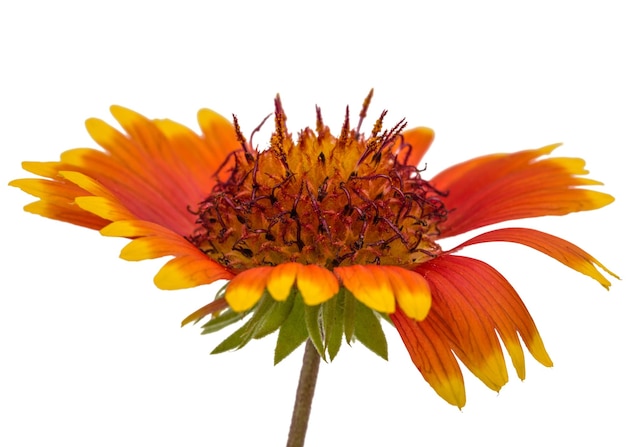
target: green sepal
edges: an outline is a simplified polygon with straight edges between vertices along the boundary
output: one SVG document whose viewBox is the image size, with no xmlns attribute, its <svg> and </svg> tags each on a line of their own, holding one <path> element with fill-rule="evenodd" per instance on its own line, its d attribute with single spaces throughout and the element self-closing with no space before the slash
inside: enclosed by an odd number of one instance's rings
<svg viewBox="0 0 626 447">
<path fill-rule="evenodd" d="M 339 293 L 321 305 L 309 306 L 305 304 L 300 293 L 295 289 L 285 301 L 280 302 L 273 299 L 269 293 L 265 292 L 257 304 L 249 311 L 238 313 L 228 309 L 218 316 L 213 318 L 203 326 L 203 334 L 215 332 L 250 315 L 250 319 L 218 345 L 210 354 L 215 354 L 242 348 L 251 340 L 261 338 L 279 329 L 273 362 L 277 364 L 289 355 L 305 341 L 310 339 L 321 357 L 326 360 L 326 352 L 331 362 L 339 352 L 344 335 L 348 345 L 356 339 L 380 357 L 387 359 L 388 353 L 387 342 L 380 323 L 381 315 L 361 303 L 346 288 L 340 288 Z"/>
<path fill-rule="evenodd" d="M 346 342 L 350 345 L 354 340 L 355 327 L 356 317 L 356 299 L 351 292 L 344 288 L 340 288 L 340 293 L 343 293 L 344 299 L 344 330 Z"/>
<path fill-rule="evenodd" d="M 384 320 L 388 323 L 394 327 L 395 327 L 394 323 L 393 322 L 389 316 L 389 314 L 385 313 L 379 313 L 378 315 Z"/>
<path fill-rule="evenodd" d="M 228 309 L 219 315 L 219 316 L 211 318 L 208 322 L 203 325 L 201 334 L 205 335 L 206 334 L 212 333 L 222 329 L 229 325 L 239 321 L 245 317 L 249 312 L 235 312 L 230 309 Z"/>
<path fill-rule="evenodd" d="M 240 328 L 220 343 L 210 354 L 215 354 L 244 347 L 250 340 L 254 338 L 262 327 L 265 321 L 270 313 L 275 301 L 268 293 L 264 293 L 257 305 L 252 310 L 252 317 Z"/>
<path fill-rule="evenodd" d="M 312 306 L 304 305 L 304 310 L 305 322 L 309 337 L 322 359 L 325 359 L 324 337 L 322 333 L 320 310 L 321 306 L 320 305 Z"/>
<path fill-rule="evenodd" d="M 291 311 L 281 326 L 278 334 L 274 357 L 274 364 L 277 364 L 285 358 L 301 345 L 309 336 L 304 315 L 304 304 L 301 296 L 298 292 L 294 297 Z"/>
<path fill-rule="evenodd" d="M 268 335 L 279 329 L 291 313 L 295 300 L 294 293 L 291 293 L 287 300 L 283 301 L 277 301 L 272 298 L 272 304 L 266 314 L 264 319 L 260 323 L 258 327 L 256 328 L 254 338 L 259 339 Z"/>
<path fill-rule="evenodd" d="M 343 289 L 340 289 L 336 296 L 322 304 L 322 320 L 324 336 L 324 348 L 327 352 L 331 361 L 335 358 L 341 346 L 344 329 L 344 296 Z"/>
<path fill-rule="evenodd" d="M 357 300 L 355 300 L 355 312 L 356 316 L 354 332 L 355 338 L 373 352 L 386 360 L 388 359 L 388 351 L 387 342 L 380 321 L 380 317 L 374 311 Z"/>
<path fill-rule="evenodd" d="M 243 347 L 251 338 L 249 335 L 249 329 L 246 324 L 238 329 L 233 333 L 225 339 L 217 346 L 213 350 L 210 354 L 217 354 L 232 350 L 239 349 Z"/>
</svg>

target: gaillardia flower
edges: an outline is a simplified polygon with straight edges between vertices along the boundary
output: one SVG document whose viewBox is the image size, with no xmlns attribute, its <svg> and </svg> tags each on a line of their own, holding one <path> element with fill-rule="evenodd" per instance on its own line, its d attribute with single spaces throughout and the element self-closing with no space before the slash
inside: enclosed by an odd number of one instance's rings
<svg viewBox="0 0 626 447">
<path fill-rule="evenodd" d="M 246 140 L 235 117 L 232 123 L 209 109 L 198 112 L 201 135 L 171 120 L 151 120 L 120 106 L 110 108 L 124 133 L 95 118 L 86 121 L 87 131 L 104 150 L 74 149 L 63 153 L 59 162 L 25 162 L 22 167 L 44 179 L 19 179 L 10 183 L 40 199 L 24 207 L 28 212 L 98 230 L 104 235 L 131 238 L 120 254 L 126 261 L 172 256 L 154 278 L 160 289 L 179 289 L 228 280 L 212 302 L 190 315 L 182 324 L 207 318 L 203 332 L 213 332 L 238 321 L 243 324 L 213 351 L 237 350 L 251 340 L 278 331 L 275 359 L 277 363 L 309 338 L 323 357 L 335 358 L 343 341 L 358 340 L 384 358 L 388 350 L 379 319 L 388 319 L 398 331 L 419 371 L 440 396 L 451 404 L 462 407 L 466 398 L 459 360 L 488 387 L 498 391 L 508 380 L 503 344 L 520 379 L 526 376 L 522 341 L 532 356 L 543 365 L 552 365 L 533 320 L 517 293 L 504 277 L 486 263 L 455 254 L 465 246 L 492 241 L 507 241 L 529 246 L 594 279 L 607 288 L 611 285 L 599 269 L 616 276 L 589 254 L 563 239 L 528 228 L 505 228 L 488 231 L 444 252 L 439 240 L 498 222 L 601 208 L 614 200 L 610 195 L 587 188 L 601 183 L 585 178 L 584 160 L 550 156 L 558 144 L 509 154 L 488 155 L 457 164 L 426 180 L 418 167 L 435 134 L 423 127 L 406 130 L 404 120 L 387 130 L 383 128 L 384 111 L 368 135 L 361 130 L 372 93 L 364 101 L 357 126 L 351 128 L 348 111 L 338 136 L 332 136 L 318 109 L 315 129 L 306 128 L 295 137 L 287 131 L 286 116 L 278 96 L 275 102 L 275 128 L 268 146 L 260 150 L 252 143 L 255 132 Z"/>
</svg>

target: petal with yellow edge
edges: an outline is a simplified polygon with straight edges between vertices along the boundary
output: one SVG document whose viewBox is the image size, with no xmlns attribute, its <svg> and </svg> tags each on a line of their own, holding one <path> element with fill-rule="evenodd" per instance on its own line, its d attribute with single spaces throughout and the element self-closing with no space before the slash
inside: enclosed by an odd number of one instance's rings
<svg viewBox="0 0 626 447">
<path fill-rule="evenodd" d="M 106 198 L 111 200 L 115 200 L 115 195 L 100 183 L 82 172 L 72 171 L 59 171 L 57 175 L 73 183 L 94 196 Z"/>
<path fill-rule="evenodd" d="M 88 196 L 83 197 L 76 197 L 75 200 L 76 204 L 82 209 L 109 221 L 131 220 L 135 217 L 117 201 L 102 197 Z"/>
<path fill-rule="evenodd" d="M 60 162 L 41 162 L 24 161 L 22 164 L 22 168 L 27 171 L 42 177 L 53 179 L 58 179 L 58 172 L 65 170 L 70 170 L 73 166 Z"/>
<path fill-rule="evenodd" d="M 157 287 L 166 290 L 182 289 L 210 283 L 220 279 L 230 279 L 234 276 L 222 266 L 208 257 L 196 247 L 181 236 L 159 225 L 150 222 L 140 221 L 118 221 L 110 224 L 101 230 L 101 235 L 134 238 L 122 250 L 120 257 L 126 260 L 135 261 L 150 259 L 171 255 L 175 257 L 164 265 L 156 275 L 154 281 Z"/>
<path fill-rule="evenodd" d="M 62 204 L 42 200 L 31 203 L 23 207 L 25 211 L 45 217 L 69 223 L 96 230 L 99 230 L 110 222 L 83 210 L 76 205 L 72 207 Z"/>
<path fill-rule="evenodd" d="M 339 289 L 339 284 L 336 276 L 328 270 L 315 264 L 303 265 L 298 272 L 297 282 L 297 286 L 303 298 L 304 303 L 310 306 L 314 306 L 330 299 L 338 293 Z"/>
<path fill-rule="evenodd" d="M 260 300 L 266 287 L 269 275 L 273 267 L 257 267 L 242 272 L 238 274 L 231 280 L 226 289 L 225 294 L 225 298 L 232 310 L 236 312 L 242 312 L 250 309 Z"/>
<path fill-rule="evenodd" d="M 394 293 L 387 274 L 383 267 L 374 265 L 369 266 L 357 265 L 343 267 L 338 267 L 334 269 L 335 274 L 340 277 L 344 286 L 360 301 L 367 306 L 379 312 L 386 313 L 391 313 L 395 311 L 395 300 Z"/>
<path fill-rule="evenodd" d="M 27 193 L 43 200 L 60 204 L 63 203 L 70 205 L 75 197 L 81 195 L 85 195 L 87 192 L 73 184 L 66 182 L 60 182 L 44 179 L 18 179 L 9 183 L 10 186 L 18 187 Z"/>
<path fill-rule="evenodd" d="M 40 200 L 31 203 L 25 206 L 23 210 L 45 217 L 91 228 L 96 230 L 101 228 L 109 222 L 80 208 L 74 201 L 75 194 L 85 193 L 72 185 L 68 189 L 68 185 L 58 183 L 41 179 L 21 179 L 10 182 L 10 185 L 17 187 L 30 194 L 40 198 Z"/>
<path fill-rule="evenodd" d="M 166 290 L 175 290 L 195 287 L 200 285 L 209 284 L 221 279 L 228 279 L 232 278 L 232 274 L 223 269 L 220 265 L 214 262 L 197 250 L 196 254 L 190 253 L 178 256 L 168 261 L 159 271 L 154 278 L 154 283 L 159 289 Z"/>
<path fill-rule="evenodd" d="M 511 242 L 521 244 L 535 249 L 553 258 L 571 268 L 596 280 L 608 290 L 611 285 L 610 281 L 598 270 L 597 265 L 608 274 L 618 279 L 617 275 L 609 270 L 595 258 L 575 245 L 563 239 L 537 230 L 524 228 L 504 228 L 490 231 L 469 239 L 452 250 L 453 252 L 470 245 L 487 242 Z"/>
<path fill-rule="evenodd" d="M 465 393 L 459 391 L 459 377 L 455 372 L 459 365 L 453 366 L 450 362 L 456 363 L 452 352 L 488 387 L 497 391 L 509 380 L 498 334 L 507 349 L 519 377 L 524 378 L 524 356 L 518 336 L 522 339 L 535 359 L 546 366 L 552 365 L 532 318 L 521 300 L 510 284 L 495 269 L 478 260 L 457 256 L 445 255 L 415 268 L 429 281 L 432 294 L 432 306 L 427 318 L 421 322 L 409 319 L 404 313 L 400 312 L 390 315 L 410 353 L 412 359 L 424 377 L 442 397 L 456 406 Z M 431 359 L 440 359 L 435 364 Z"/>
<path fill-rule="evenodd" d="M 429 284 L 423 276 L 417 273 L 401 267 L 389 266 L 385 266 L 384 268 L 390 280 L 391 286 L 398 304 L 402 309 L 406 315 L 419 321 L 424 320 L 429 312 L 432 302 L 431 294 Z"/>
<path fill-rule="evenodd" d="M 237 149 L 240 145 L 235 133 L 233 124 L 223 116 L 212 110 L 208 109 L 202 109 L 198 111 L 197 118 L 198 123 L 203 133 L 202 138 L 208 149 L 201 154 L 206 164 L 214 168 L 214 171 L 221 167 L 218 177 L 224 181 L 228 176 L 228 169 L 234 161 L 229 155 L 233 150 Z"/>
<path fill-rule="evenodd" d="M 210 150 L 198 135 L 185 126 L 169 120 L 151 120 L 129 109 L 114 105 L 110 111 L 128 134 L 128 139 L 140 149 L 135 151 L 141 159 L 146 175 L 146 181 L 155 185 L 162 195 L 162 199 L 168 202 L 174 207 L 179 207 L 184 203 L 195 203 L 205 197 L 215 183 L 214 172 L 220 164 L 209 162 L 202 154 Z M 218 151 L 219 155 L 225 158 L 227 153 L 237 148 L 233 127 L 230 124 L 227 128 L 232 135 Z"/>
<path fill-rule="evenodd" d="M 136 261 L 146 259 L 151 259 L 166 255 L 172 255 L 188 253 L 196 253 L 210 259 L 183 237 L 170 230 L 155 223 L 138 220 L 125 220 L 111 223 L 100 231 L 102 235 L 107 236 L 133 238 L 122 251 L 122 258 L 127 260 Z M 152 243 L 148 245 L 146 242 L 136 243 L 137 241 L 146 236 L 153 236 Z"/>
<path fill-rule="evenodd" d="M 287 299 L 292 289 L 299 271 L 301 271 L 302 265 L 298 263 L 292 262 L 290 263 L 280 264 L 272 268 L 267 281 L 267 289 L 274 299 L 278 301 L 283 301 Z"/>
<path fill-rule="evenodd" d="M 480 227 L 509 220 L 552 215 L 563 215 L 573 212 L 597 209 L 607 205 L 614 200 L 611 195 L 579 187 L 585 185 L 600 185 L 601 183 L 581 176 L 589 173 L 584 168 L 584 161 L 576 158 L 540 158 L 548 155 L 559 145 L 555 144 L 538 149 L 506 154 L 495 154 L 477 158 L 458 164 L 439 173 L 431 180 L 431 184 L 440 191 L 447 193 L 441 199 L 449 211 L 446 221 L 440 225 L 440 238 L 457 235 Z"/>
<path fill-rule="evenodd" d="M 520 297 L 511 285 L 499 272 L 489 265 L 479 260 L 458 256 L 445 255 L 438 260 L 437 268 L 444 278 L 443 284 L 452 282 L 456 288 L 467 291 L 467 301 L 484 320 L 484 325 L 493 327 L 497 331 L 509 353 L 520 378 L 524 379 L 524 360 L 522 351 L 519 345 L 518 333 L 530 352 L 536 360 L 545 366 L 552 366 L 552 362 L 543 344 L 542 340 L 531 316 Z M 430 274 L 429 278 L 430 284 L 439 276 Z M 486 320 L 488 316 L 492 323 Z"/>
<path fill-rule="evenodd" d="M 167 173 L 148 172 L 147 163 L 144 171 L 137 171 L 109 154 L 89 149 L 73 149 L 62 154 L 61 158 L 64 164 L 71 164 L 77 170 L 96 180 L 114 194 L 117 200 L 123 205 L 138 219 L 158 223 L 182 234 L 188 233 L 193 227 L 194 220 L 185 206 L 179 203 L 169 203 L 164 199 L 169 193 L 165 190 L 168 186 L 162 181 L 154 181 L 164 177 Z M 195 204 L 199 199 L 199 195 L 191 194 L 187 197 L 179 184 L 175 189 L 181 194 L 180 198 Z"/>
<path fill-rule="evenodd" d="M 432 318 L 427 318 L 423 322 L 419 322 L 405 315 L 400 307 L 390 317 L 399 333 L 406 347 L 413 362 L 424 378 L 436 392 L 440 396 L 450 404 L 462 408 L 466 402 L 465 386 L 462 372 L 446 338 L 442 337 Z"/>
<path fill-rule="evenodd" d="M 431 309 L 434 314 L 430 316 L 440 327 L 439 332 L 450 341 L 450 347 L 471 372 L 475 375 L 487 386 L 495 391 L 499 391 L 508 381 L 508 374 L 500 342 L 495 331 L 495 325 L 490 316 L 488 309 L 483 308 L 480 298 L 481 294 L 489 293 L 487 285 L 475 292 L 461 282 L 456 281 L 457 277 L 454 264 L 448 268 L 449 260 L 436 263 L 436 271 L 429 272 L 428 277 L 434 297 L 439 296 L 439 305 Z M 470 274 L 477 274 L 473 270 Z"/>
</svg>

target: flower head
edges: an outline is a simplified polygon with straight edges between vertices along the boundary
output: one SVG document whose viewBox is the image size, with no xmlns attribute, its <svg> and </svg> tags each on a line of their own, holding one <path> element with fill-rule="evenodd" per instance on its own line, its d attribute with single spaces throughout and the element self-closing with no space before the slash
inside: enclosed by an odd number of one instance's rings
<svg viewBox="0 0 626 447">
<path fill-rule="evenodd" d="M 253 339 L 278 331 L 275 361 L 279 361 L 309 338 L 322 356 L 336 357 L 344 338 L 349 343 L 356 339 L 386 358 L 386 341 L 380 325 L 380 316 L 393 322 L 419 371 L 440 396 L 459 408 L 465 404 L 465 389 L 457 358 L 487 386 L 497 391 L 509 380 L 501 344 L 506 348 L 519 378 L 526 376 L 522 341 L 538 362 L 550 367 L 551 361 L 530 315 L 512 286 L 492 266 L 454 253 L 469 245 L 493 241 L 507 241 L 530 246 L 609 287 L 610 283 L 598 268 L 615 276 L 592 256 L 563 239 L 527 228 L 506 228 L 488 231 L 444 252 L 438 240 L 502 221 L 601 208 L 614 200 L 611 196 L 585 187 L 601 184 L 585 177 L 584 163 L 581 159 L 549 157 L 557 145 L 508 154 L 489 155 L 458 164 L 426 180 L 418 167 L 435 134 L 425 127 L 406 130 L 404 120 L 384 131 L 384 111 L 367 134 L 361 130 L 372 96 L 371 91 L 364 103 L 356 127 L 352 128 L 348 110 L 338 137 L 325 125 L 318 107 L 315 129 L 306 128 L 295 137 L 287 131 L 287 118 L 278 96 L 275 101 L 274 130 L 269 145 L 261 150 L 245 138 L 235 117 L 232 123 L 209 109 L 199 111 L 200 135 L 170 120 L 151 120 L 120 106 L 110 109 L 126 134 L 95 118 L 87 121 L 88 132 L 104 150 L 76 149 L 63 153 L 59 162 L 24 162 L 25 169 L 45 179 L 20 179 L 10 183 L 41 199 L 25 207 L 29 212 L 99 230 L 103 235 L 131 238 L 120 257 L 132 261 L 173 255 L 154 278 L 157 286 L 165 290 L 192 287 L 222 279 L 229 281 L 212 302 L 187 317 L 182 324 L 209 317 L 203 331 L 212 332 L 248 317 L 214 352 L 240 348 Z"/>
</svg>

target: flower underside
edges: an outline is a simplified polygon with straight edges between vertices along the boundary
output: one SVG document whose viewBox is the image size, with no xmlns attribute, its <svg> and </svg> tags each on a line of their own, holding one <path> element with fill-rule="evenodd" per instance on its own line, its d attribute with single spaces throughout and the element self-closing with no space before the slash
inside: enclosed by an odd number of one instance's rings
<svg viewBox="0 0 626 447">
<path fill-rule="evenodd" d="M 217 183 L 212 192 L 196 210 L 199 227 L 188 239 L 234 274 L 263 265 L 272 266 L 290 262 L 318 265 L 331 270 L 339 266 L 376 264 L 411 266 L 438 255 L 441 249 L 434 239 L 438 234 L 437 224 L 447 215 L 439 193 L 423 178 L 415 166 L 409 165 L 397 155 L 403 151 L 400 133 L 406 124 L 402 121 L 390 130 L 382 131 L 383 112 L 367 139 L 360 131 L 360 126 L 351 130 L 347 112 L 340 136 L 335 138 L 324 124 L 318 107 L 316 131 L 308 128 L 300 133 L 296 143 L 287 131 L 285 115 L 278 97 L 276 98 L 275 129 L 269 148 L 258 152 L 244 139 L 235 121 L 241 148 L 231 154 L 235 161 L 229 177 Z M 369 103 L 369 96 L 361 113 L 362 121 Z"/>
</svg>

